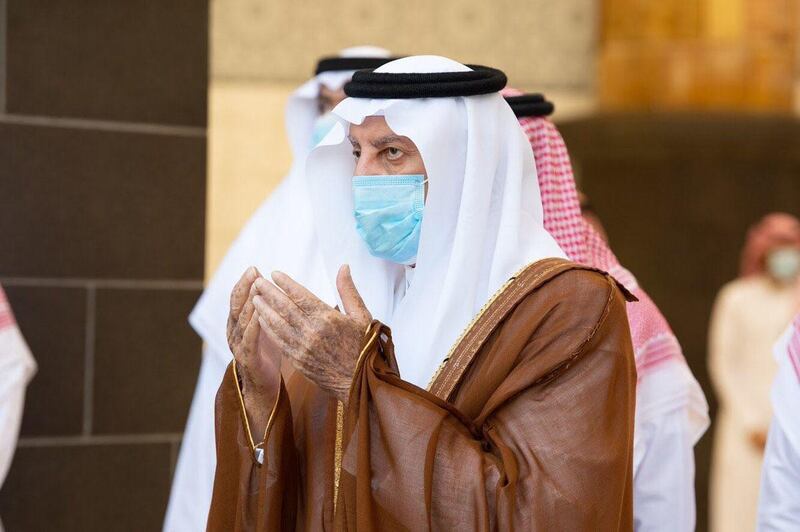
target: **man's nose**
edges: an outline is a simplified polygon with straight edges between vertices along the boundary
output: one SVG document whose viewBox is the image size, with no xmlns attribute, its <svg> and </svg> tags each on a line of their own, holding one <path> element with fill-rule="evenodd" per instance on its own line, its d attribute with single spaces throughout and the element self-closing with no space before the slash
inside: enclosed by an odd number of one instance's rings
<svg viewBox="0 0 800 532">
<path fill-rule="evenodd" d="M 362 154 L 357 163 L 355 171 L 355 175 L 386 175 L 387 171 L 379 161 L 378 157 Z"/>
</svg>

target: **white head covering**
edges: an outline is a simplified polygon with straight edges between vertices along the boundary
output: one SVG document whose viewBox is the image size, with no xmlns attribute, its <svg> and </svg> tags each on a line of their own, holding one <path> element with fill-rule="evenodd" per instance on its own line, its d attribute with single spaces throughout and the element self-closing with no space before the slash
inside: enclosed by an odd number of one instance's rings
<svg viewBox="0 0 800 532">
<path fill-rule="evenodd" d="M 349 264 L 358 289 L 373 316 L 391 327 L 402 378 L 424 388 L 458 336 L 492 295 L 517 271 L 540 258 L 566 256 L 543 226 L 543 214 L 534 162 L 529 144 L 514 115 L 499 93 L 465 97 L 410 99 L 346 99 L 333 110 L 339 121 L 308 157 L 306 175 L 317 234 L 330 288 L 334 286 L 336 273 L 341 264 Z M 350 124 L 360 124 L 370 115 L 383 115 L 393 132 L 411 139 L 421 152 L 429 181 L 416 266 L 412 283 L 406 290 L 405 267 L 371 256 L 355 228 L 351 182 L 355 165 L 347 135 Z M 396 60 L 376 69 L 375 73 L 422 73 L 470 71 L 468 67 L 446 58 L 434 56 L 417 56 Z"/>
<path fill-rule="evenodd" d="M 331 90 L 338 90 L 353 77 L 354 70 L 346 70 L 342 71 L 327 71 L 319 73 L 294 91 L 287 102 L 286 111 L 286 123 L 287 135 L 296 161 L 305 158 L 310 148 L 310 142 L 314 123 L 319 115 L 317 99 L 322 85 Z M 354 57 L 363 57 L 388 58 L 391 54 L 387 49 L 371 46 L 358 46 L 344 49 L 339 52 L 338 56 L 343 58 Z"/>
<path fill-rule="evenodd" d="M 247 267 L 254 265 L 265 275 L 274 270 L 284 271 L 327 301 L 334 301 L 334 296 L 327 284 L 315 240 L 303 173 L 305 159 L 310 149 L 310 141 L 315 120 L 319 115 L 317 100 L 321 84 L 333 90 L 340 88 L 351 79 L 354 70 L 322 72 L 294 91 L 289 98 L 286 110 L 286 128 L 294 158 L 290 172 L 271 195 L 257 210 L 245 226 L 229 250 L 189 317 L 190 323 L 214 353 L 227 364 L 231 357 L 226 338 L 226 326 L 231 290 Z M 380 48 L 363 46 L 345 49 L 339 53 L 340 57 L 390 57 L 389 51 Z"/>
<path fill-rule="evenodd" d="M 2 286 L 0 286 L 0 488 L 3 483 L 9 470 L 16 447 L 23 411 L 26 387 L 29 382 L 37 371 L 37 365 L 18 327 Z M 0 532 L 3 527 L 0 522 Z"/>
</svg>

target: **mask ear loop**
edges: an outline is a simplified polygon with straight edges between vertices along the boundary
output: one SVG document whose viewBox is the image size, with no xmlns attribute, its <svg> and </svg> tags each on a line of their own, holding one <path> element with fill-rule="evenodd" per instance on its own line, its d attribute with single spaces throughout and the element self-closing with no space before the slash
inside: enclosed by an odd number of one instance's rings
<svg viewBox="0 0 800 532">
<path fill-rule="evenodd" d="M 430 178 L 425 178 L 420 184 L 421 191 L 423 195 L 422 204 L 424 209 L 425 202 L 426 204 L 427 195 L 427 191 L 425 190 L 425 186 L 428 182 Z"/>
</svg>

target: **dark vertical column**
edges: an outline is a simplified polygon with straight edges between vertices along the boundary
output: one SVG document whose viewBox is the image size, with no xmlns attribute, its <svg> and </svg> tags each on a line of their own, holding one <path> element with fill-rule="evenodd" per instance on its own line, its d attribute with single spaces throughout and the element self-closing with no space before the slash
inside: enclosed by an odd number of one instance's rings
<svg viewBox="0 0 800 532">
<path fill-rule="evenodd" d="M 5 113 L 6 103 L 6 46 L 5 48 L 6 38 L 7 0 L 0 0 L 0 44 L 4 44 L 0 48 L 0 113 Z"/>
<path fill-rule="evenodd" d="M 206 164 L 206 106 L 208 55 L 208 3 L 189 0 L 166 2 L 89 0 L 78 2 L 43 0 L 0 0 L 0 277 L 40 369 L 28 389 L 20 442 L 10 474 L 0 493 L 0 516 L 8 530 L 157 530 L 161 527 L 175 459 L 199 366 L 200 342 L 185 320 L 201 289 L 203 280 Z"/>
</svg>

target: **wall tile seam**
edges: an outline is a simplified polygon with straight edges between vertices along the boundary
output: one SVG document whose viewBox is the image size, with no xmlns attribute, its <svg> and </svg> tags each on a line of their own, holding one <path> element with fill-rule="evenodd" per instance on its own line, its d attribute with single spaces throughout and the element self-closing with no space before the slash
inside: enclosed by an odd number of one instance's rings
<svg viewBox="0 0 800 532">
<path fill-rule="evenodd" d="M 146 433 L 142 434 L 102 435 L 101 434 L 64 436 L 28 436 L 19 438 L 16 448 L 42 448 L 76 446 L 107 446 L 122 445 L 179 444 L 183 438 L 183 433 Z"/>
<path fill-rule="evenodd" d="M 150 123 L 78 118 L 70 117 L 60 117 L 41 115 L 11 114 L 5 112 L 5 107 L 0 112 L 0 124 L 23 125 L 41 127 L 47 127 L 101 131 L 120 133 L 133 133 L 195 138 L 207 138 L 207 127 L 174 125 Z"/>
<path fill-rule="evenodd" d="M 97 290 L 95 286 L 88 286 L 86 292 L 86 313 L 85 334 L 84 357 L 84 375 L 82 421 L 82 435 L 87 436 L 92 434 L 93 421 L 94 381 L 94 362 L 96 338 L 96 294 Z"/>
<path fill-rule="evenodd" d="M 41 287 L 64 288 L 78 288 L 102 290 L 170 290 L 191 291 L 203 289 L 203 281 L 199 279 L 182 280 L 178 279 L 125 279 L 77 278 L 63 277 L 65 278 L 43 277 L 0 277 L 0 284 L 9 287 Z"/>
</svg>

